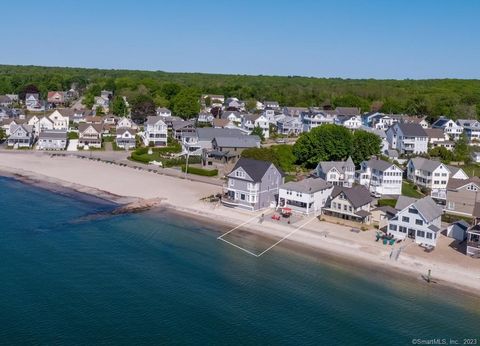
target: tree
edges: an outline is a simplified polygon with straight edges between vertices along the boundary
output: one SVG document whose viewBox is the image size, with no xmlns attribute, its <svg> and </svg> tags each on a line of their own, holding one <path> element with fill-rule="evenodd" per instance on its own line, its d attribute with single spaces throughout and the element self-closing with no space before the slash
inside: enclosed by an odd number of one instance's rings
<svg viewBox="0 0 480 346">
<path fill-rule="evenodd" d="M 6 138 L 6 133 L 4 129 L 2 128 L 0 128 L 0 142 L 3 142 Z"/>
<path fill-rule="evenodd" d="M 262 140 L 260 141 L 264 141 L 265 139 L 264 134 L 262 128 L 258 127 L 260 126 L 255 126 L 251 133 L 251 135 L 256 135 Z"/>
<path fill-rule="evenodd" d="M 199 96 L 198 92 L 195 89 L 189 88 L 181 90 L 174 98 L 173 101 L 173 113 L 178 116 L 182 117 L 184 119 L 188 119 L 197 115 L 200 111 Z"/>
<path fill-rule="evenodd" d="M 247 100 L 245 106 L 248 111 L 255 111 L 257 108 L 257 102 L 256 100 L 251 98 Z"/>
<path fill-rule="evenodd" d="M 469 148 L 468 139 L 465 133 L 462 133 L 459 138 L 455 145 L 454 152 L 454 156 L 456 161 L 462 161 L 466 163 L 470 162 L 470 152 Z"/>
<path fill-rule="evenodd" d="M 352 153 L 352 135 L 349 129 L 342 126 L 331 124 L 327 124 L 315 128 L 310 131 L 301 135 L 293 147 L 293 153 L 297 159 L 298 163 L 310 168 L 315 167 L 319 161 L 342 160 L 346 159 Z"/>
<path fill-rule="evenodd" d="M 105 111 L 104 111 L 103 107 L 99 106 L 95 109 L 95 115 L 99 116 L 104 115 L 105 115 Z"/>
<path fill-rule="evenodd" d="M 368 160 L 373 155 L 379 155 L 381 152 L 381 144 L 382 140 L 379 136 L 373 133 L 361 130 L 356 130 L 353 135 L 353 143 L 351 156 L 353 161 L 357 165 L 363 161 Z"/>
<path fill-rule="evenodd" d="M 139 95 L 134 99 L 132 100 L 131 115 L 132 120 L 139 124 L 143 124 L 146 120 L 148 116 L 156 116 L 156 110 L 155 105 L 151 97 L 147 95 Z"/>
<path fill-rule="evenodd" d="M 206 96 L 208 97 L 205 97 L 204 102 L 206 107 L 210 107 L 212 103 L 211 100 L 210 96 Z"/>
<path fill-rule="evenodd" d="M 85 95 L 82 101 L 82 103 L 86 108 L 91 109 L 93 106 L 95 102 L 93 94 L 88 93 L 88 94 Z"/>
<path fill-rule="evenodd" d="M 276 145 L 266 148 L 265 147 L 259 148 L 248 148 L 242 152 L 241 157 L 248 158 L 270 162 L 274 163 L 276 165 L 285 172 L 291 172 L 295 171 L 295 164 L 296 158 L 292 152 L 292 146 L 283 144 L 284 145 Z"/>
<path fill-rule="evenodd" d="M 31 93 L 35 94 L 36 93 L 40 93 L 39 89 L 36 85 L 32 84 L 28 84 L 20 91 L 19 95 L 19 99 L 21 100 L 25 100 L 26 94 L 30 94 Z"/>
<path fill-rule="evenodd" d="M 442 162 L 447 164 L 451 162 L 454 158 L 453 152 L 449 150 L 442 146 L 438 146 L 433 148 L 428 151 L 428 154 L 432 157 L 439 157 Z"/>
<path fill-rule="evenodd" d="M 123 97 L 119 96 L 115 96 L 112 102 L 112 112 L 114 115 L 121 116 L 126 116 L 128 113 L 128 109 L 124 100 Z"/>
<path fill-rule="evenodd" d="M 180 92 L 182 88 L 179 84 L 175 83 L 167 83 L 163 85 L 161 89 L 161 93 L 165 96 L 166 99 L 170 101 Z"/>
</svg>

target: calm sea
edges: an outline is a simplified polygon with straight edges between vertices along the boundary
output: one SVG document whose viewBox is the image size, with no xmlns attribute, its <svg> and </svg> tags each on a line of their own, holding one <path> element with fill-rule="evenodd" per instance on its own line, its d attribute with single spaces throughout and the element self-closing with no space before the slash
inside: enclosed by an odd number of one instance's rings
<svg viewBox="0 0 480 346">
<path fill-rule="evenodd" d="M 154 213 L 92 218 L 88 215 L 112 209 L 112 205 L 91 199 L 53 193 L 6 178 L 0 178 L 0 344 L 58 344 L 75 345 L 96 344 L 129 345 L 152 344 L 319 345 L 353 344 L 358 345 L 408 345 L 414 339 L 449 338 L 472 338 L 480 336 L 480 300 L 457 291 L 443 289 L 415 280 L 395 279 L 374 269 L 365 269 L 338 263 L 326 257 L 301 255 L 280 246 L 260 258 L 254 258 L 216 239 L 217 233 L 203 225 L 168 214 Z"/>
</svg>

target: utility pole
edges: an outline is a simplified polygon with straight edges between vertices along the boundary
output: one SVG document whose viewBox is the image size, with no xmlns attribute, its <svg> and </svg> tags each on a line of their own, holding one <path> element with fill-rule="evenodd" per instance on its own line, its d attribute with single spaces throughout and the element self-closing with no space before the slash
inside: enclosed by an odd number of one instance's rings
<svg viewBox="0 0 480 346">
<path fill-rule="evenodd" d="M 185 146 L 187 150 L 186 164 L 185 167 L 185 179 L 187 179 L 188 167 L 189 153 L 190 153 L 189 149 L 189 145 L 186 143 L 185 142 Z"/>
</svg>

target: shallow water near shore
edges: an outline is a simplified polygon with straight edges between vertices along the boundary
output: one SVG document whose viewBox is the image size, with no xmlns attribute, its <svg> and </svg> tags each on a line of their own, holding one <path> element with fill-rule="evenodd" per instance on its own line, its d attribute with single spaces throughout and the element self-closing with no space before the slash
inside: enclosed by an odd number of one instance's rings
<svg viewBox="0 0 480 346">
<path fill-rule="evenodd" d="M 250 256 L 216 239 L 219 229 L 166 212 L 153 211 L 146 213 L 115 216 L 97 219 L 85 217 L 113 209 L 115 205 L 80 195 L 62 195 L 6 178 L 0 178 L 0 278 L 0 344 L 7 344 L 192 344 L 290 344 L 379 344 L 400 345 L 411 344 L 411 339 L 456 338 L 461 343 L 463 339 L 479 337 L 480 299 L 460 291 L 427 285 L 419 280 L 384 273 L 377 270 L 339 262 L 325 256 L 295 253 L 301 249 L 279 246 L 260 258 Z"/>
</svg>

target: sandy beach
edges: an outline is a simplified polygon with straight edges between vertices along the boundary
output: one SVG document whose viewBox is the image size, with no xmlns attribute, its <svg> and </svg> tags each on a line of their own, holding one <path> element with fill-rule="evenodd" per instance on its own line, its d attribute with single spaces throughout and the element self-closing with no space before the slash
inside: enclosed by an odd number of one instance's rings
<svg viewBox="0 0 480 346">
<path fill-rule="evenodd" d="M 156 205 L 171 208 L 177 212 L 205 221 L 217 223 L 219 229 L 222 233 L 249 220 L 251 220 L 237 231 L 244 231 L 271 239 L 272 246 L 285 237 L 277 246 L 292 246 L 326 253 L 355 262 L 363 266 L 367 265 L 395 272 L 401 271 L 419 280 L 431 270 L 433 284 L 451 286 L 468 291 L 473 294 L 480 294 L 480 260 L 469 258 L 449 245 L 453 240 L 442 235 L 438 242 L 438 246 L 432 253 L 426 253 L 420 247 L 407 242 L 394 245 L 403 249 L 398 259 L 392 258 L 392 247 L 374 241 L 375 230 L 353 233 L 349 227 L 305 217 L 299 218 L 289 225 L 271 220 L 267 212 L 263 223 L 258 222 L 260 213 L 255 213 L 227 208 L 220 205 L 203 201 L 201 199 L 221 192 L 221 187 L 205 183 L 192 181 L 98 161 L 68 156 L 64 157 L 32 152 L 11 152 L 0 152 L 0 174 L 12 176 L 38 184 L 57 185 L 123 204 L 146 200 L 158 201 Z M 267 251 L 254 253 L 260 257 L 269 255 Z M 219 241 L 219 246 L 231 246 L 226 243 Z M 233 246 L 231 251 L 241 251 Z M 268 251 L 276 251 L 274 247 Z"/>
</svg>

